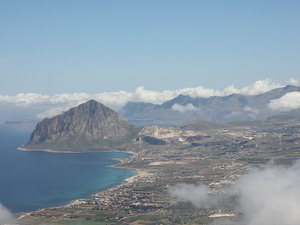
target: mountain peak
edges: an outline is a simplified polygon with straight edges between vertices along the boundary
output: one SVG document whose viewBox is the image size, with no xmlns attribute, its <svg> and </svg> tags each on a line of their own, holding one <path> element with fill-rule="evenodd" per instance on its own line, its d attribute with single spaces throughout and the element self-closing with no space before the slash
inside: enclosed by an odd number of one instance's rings
<svg viewBox="0 0 300 225">
<path fill-rule="evenodd" d="M 94 100 L 91 100 L 78 106 L 70 109 L 62 114 L 55 116 L 52 118 L 47 118 L 38 123 L 30 138 L 30 141 L 26 144 L 22 146 L 22 148 L 29 149 L 42 149 L 72 151 L 82 151 L 84 148 L 86 152 L 92 149 L 106 147 L 123 144 L 132 138 L 136 133 L 136 127 L 128 123 L 125 118 L 106 106 Z"/>
</svg>

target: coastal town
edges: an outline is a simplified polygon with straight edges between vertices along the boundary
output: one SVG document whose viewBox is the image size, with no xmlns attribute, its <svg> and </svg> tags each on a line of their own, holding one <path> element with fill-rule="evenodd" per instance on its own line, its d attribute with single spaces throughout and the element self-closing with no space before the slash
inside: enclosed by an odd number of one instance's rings
<svg viewBox="0 0 300 225">
<path fill-rule="evenodd" d="M 113 149 L 113 151 L 122 151 L 132 153 L 130 158 L 115 159 L 120 162 L 112 167 L 135 170 L 137 174 L 125 180 L 124 183 L 95 194 L 89 199 L 83 199 L 75 200 L 65 206 L 39 210 L 21 215 L 19 220 L 26 224 L 71 224 L 75 221 L 79 221 L 85 224 L 132 224 L 208 224 L 214 221 L 225 219 L 238 220 L 242 218 L 242 214 L 231 205 L 223 205 L 217 208 L 198 208 L 191 205 L 192 203 L 170 198 L 169 188 L 181 184 L 191 184 L 198 185 L 203 184 L 208 186 L 210 196 L 224 191 L 223 187 L 232 185 L 242 176 L 254 168 L 264 168 L 272 158 L 278 164 L 287 164 L 300 157 L 298 146 L 300 130 L 300 123 L 281 122 L 280 126 L 270 121 L 259 123 L 236 123 L 222 127 L 202 129 L 200 126 L 190 130 L 184 128 L 164 127 L 147 127 L 147 135 L 151 137 L 151 142 L 160 144 L 149 144 L 149 137 L 146 141 L 141 138 L 123 146 Z M 149 129 L 153 129 L 152 135 L 149 135 Z"/>
</svg>

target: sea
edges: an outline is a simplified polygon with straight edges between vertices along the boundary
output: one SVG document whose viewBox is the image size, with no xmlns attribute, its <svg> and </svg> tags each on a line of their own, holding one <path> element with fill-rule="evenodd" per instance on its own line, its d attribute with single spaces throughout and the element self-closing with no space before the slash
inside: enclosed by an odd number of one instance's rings
<svg viewBox="0 0 300 225">
<path fill-rule="evenodd" d="M 135 171 L 108 167 L 111 165 L 118 163 L 114 158 L 121 158 L 131 156 L 127 153 L 111 152 L 85 153 L 54 153 L 38 151 L 21 151 L 16 148 L 29 141 L 30 135 L 35 128 L 35 124 L 7 123 L 2 123 L 0 126 L 0 203 L 13 213 L 28 212 L 34 211 L 43 208 L 59 206 L 65 205 L 76 199 L 85 198 L 90 198 L 96 193 L 125 182 L 124 179 L 137 174 Z"/>
</svg>

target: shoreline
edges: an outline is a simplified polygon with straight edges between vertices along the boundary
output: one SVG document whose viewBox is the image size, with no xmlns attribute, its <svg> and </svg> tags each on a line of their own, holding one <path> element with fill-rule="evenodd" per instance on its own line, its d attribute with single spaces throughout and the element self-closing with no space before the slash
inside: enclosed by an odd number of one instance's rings
<svg viewBox="0 0 300 225">
<path fill-rule="evenodd" d="M 42 152 L 59 153 L 79 153 L 77 154 L 84 153 L 89 153 L 106 152 L 123 152 L 123 151 L 104 151 L 106 150 L 100 151 L 101 150 L 97 151 L 86 151 L 82 152 L 76 151 L 61 151 L 49 149 L 30 149 L 22 148 L 22 146 L 18 147 L 17 146 L 17 150 L 23 151 L 27 151 L 34 152 L 34 151 L 38 152 Z M 125 153 L 128 153 L 126 152 L 124 150 L 124 154 Z"/>
<path fill-rule="evenodd" d="M 80 203 L 80 201 L 85 201 L 83 200 L 95 198 L 103 192 L 108 191 L 117 187 L 121 185 L 125 185 L 134 182 L 134 180 L 140 176 L 143 176 L 147 174 L 147 170 L 132 168 L 121 166 L 123 162 L 122 158 L 112 158 L 112 160 L 114 160 L 118 162 L 117 164 L 110 165 L 107 167 L 116 168 L 130 170 L 137 172 L 138 174 L 129 177 L 124 179 L 125 183 L 121 183 L 108 188 L 102 191 L 92 194 L 90 198 L 81 199 L 77 199 L 71 200 L 71 202 L 70 203 L 65 205 L 52 207 L 44 208 L 29 212 L 22 212 L 14 214 L 16 215 L 21 215 L 15 219 L 20 220 L 25 217 L 28 216 L 34 212 L 38 212 L 43 211 L 47 209 L 55 209 L 64 207 L 68 207 L 72 206 L 77 203 Z M 92 152 L 69 152 L 57 151 L 46 149 L 48 150 L 42 149 L 44 150 L 32 150 L 35 151 L 41 151 L 55 153 L 94 153 Z M 135 153 L 130 151 L 102 151 L 105 152 L 117 152 L 131 154 L 131 156 L 125 158 L 127 158 L 134 157 Z M 25 151 L 32 151 L 30 150 L 19 147 L 16 149 L 20 150 Z M 93 152 L 96 153 L 96 152 L 97 151 Z"/>
</svg>

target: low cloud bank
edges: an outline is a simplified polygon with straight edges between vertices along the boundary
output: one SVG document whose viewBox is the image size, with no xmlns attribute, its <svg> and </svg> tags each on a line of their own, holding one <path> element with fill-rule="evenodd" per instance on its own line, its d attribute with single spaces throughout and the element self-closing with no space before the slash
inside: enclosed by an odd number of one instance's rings
<svg viewBox="0 0 300 225">
<path fill-rule="evenodd" d="M 300 92 L 292 92 L 285 94 L 285 95 L 278 99 L 271 100 L 268 106 L 270 109 L 279 111 L 284 112 L 290 111 L 291 110 L 300 108 Z"/>
<path fill-rule="evenodd" d="M 172 110 L 181 112 L 182 113 L 188 111 L 193 111 L 200 110 L 194 106 L 192 105 L 194 104 L 188 104 L 185 106 L 180 105 L 176 103 L 172 106 Z"/>
<path fill-rule="evenodd" d="M 299 83 L 299 78 L 292 78 L 288 81 L 287 82 L 288 84 L 297 86 Z"/>
<path fill-rule="evenodd" d="M 198 185 L 198 186 L 191 184 L 193 185 L 185 184 L 180 184 L 176 186 L 172 186 L 168 188 L 168 191 L 172 199 L 178 198 L 184 201 L 186 201 L 190 202 L 196 206 L 200 208 L 208 208 L 212 207 L 217 204 L 216 203 L 216 199 L 212 196 L 207 193 L 211 190 L 208 186 L 204 185 Z M 176 201 L 173 202 L 176 203 Z"/>
<path fill-rule="evenodd" d="M 299 177 L 300 171 L 300 164 L 298 160 L 292 167 L 280 166 L 269 166 L 262 170 L 253 170 L 247 175 L 242 176 L 237 182 L 226 190 L 232 193 L 237 191 L 240 193 L 241 197 L 236 206 L 236 210 L 243 213 L 244 217 L 242 221 L 226 223 L 224 224 L 251 225 L 280 225 L 284 224 L 289 225 L 300 225 L 300 216 L 299 212 L 300 208 L 300 181 Z M 211 189 L 204 185 L 197 186 L 193 185 L 182 184 L 177 186 L 171 187 L 167 190 L 172 198 L 179 198 L 183 201 L 188 201 L 199 207 L 203 207 L 207 208 L 212 207 L 217 207 L 221 206 L 218 201 L 222 196 L 211 195 L 206 192 Z"/>
<path fill-rule="evenodd" d="M 4 206 L 0 203 L 0 224 L 7 224 L 14 225 L 19 224 L 15 219 L 15 218 L 11 212 Z"/>
<path fill-rule="evenodd" d="M 38 114 L 37 115 L 36 117 L 41 120 L 45 118 L 50 118 L 56 115 L 58 115 L 62 113 L 63 112 L 67 111 L 69 108 L 74 107 L 79 104 L 74 104 L 74 105 L 63 107 L 61 107 L 50 109 Z"/>
<path fill-rule="evenodd" d="M 137 88 L 135 92 L 128 92 L 124 91 L 114 92 L 106 92 L 93 95 L 85 93 L 81 93 L 69 94 L 65 93 L 52 96 L 33 93 L 26 93 L 28 94 L 21 93 L 15 96 L 0 95 L 0 109 L 3 108 L 40 108 L 44 109 L 44 113 L 39 114 L 37 118 L 41 119 L 47 117 L 51 117 L 62 111 L 78 105 L 91 99 L 94 99 L 113 109 L 117 110 L 130 101 L 135 102 L 147 102 L 155 104 L 161 104 L 166 101 L 170 100 L 181 94 L 193 97 L 202 97 L 207 98 L 213 96 L 226 96 L 235 93 L 247 95 L 255 95 L 263 93 L 282 86 L 280 83 L 273 82 L 269 79 L 257 81 L 253 84 L 242 89 L 236 89 L 233 84 L 222 91 L 204 88 L 200 86 L 193 88 L 187 88 L 176 90 L 167 90 L 162 92 L 146 90 L 141 86 Z M 196 110 L 189 106 L 186 110 Z M 184 110 L 186 109 L 179 109 Z"/>
<path fill-rule="evenodd" d="M 218 90 L 204 88 L 200 86 L 199 86 L 195 88 L 187 88 L 176 91 L 180 94 L 187 95 L 191 97 L 201 97 L 208 98 L 212 96 L 225 96 L 233 94 L 252 95 L 256 95 L 267 92 L 275 88 L 284 87 L 279 83 L 273 82 L 269 79 L 264 79 L 266 80 L 259 80 L 255 82 L 255 83 L 241 89 L 237 89 L 232 85 L 226 88 L 222 91 Z"/>
</svg>

